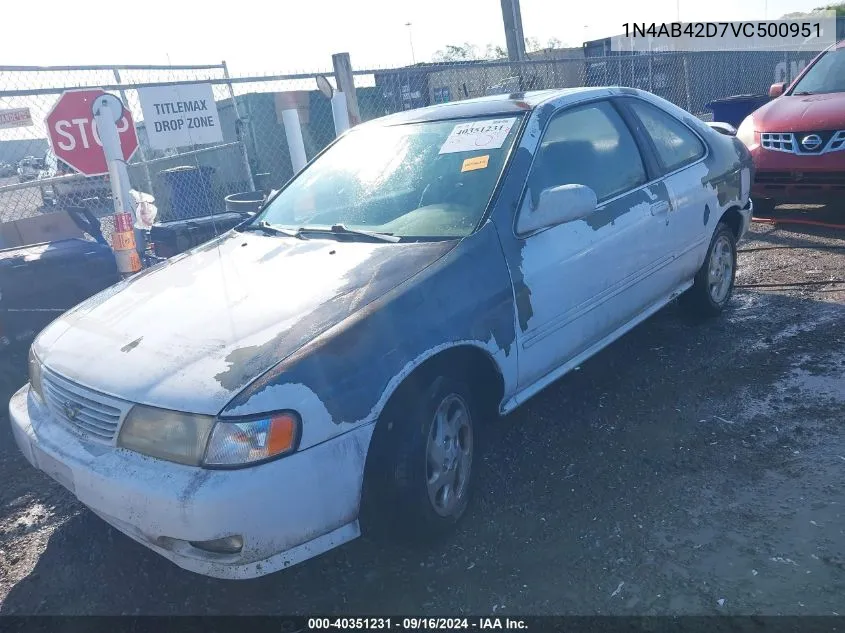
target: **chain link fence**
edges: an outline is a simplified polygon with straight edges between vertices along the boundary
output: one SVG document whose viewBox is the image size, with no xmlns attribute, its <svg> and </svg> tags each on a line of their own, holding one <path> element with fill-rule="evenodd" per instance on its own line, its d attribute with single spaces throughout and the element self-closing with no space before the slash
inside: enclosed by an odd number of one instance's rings
<svg viewBox="0 0 845 633">
<path fill-rule="evenodd" d="M 297 111 L 306 158 L 310 160 L 336 137 L 330 101 L 317 90 L 316 73 L 229 77 L 225 64 L 181 67 L 120 67 L 52 68 L 0 67 L 0 112 L 27 109 L 29 120 L 12 128 L 0 123 L 0 224 L 83 206 L 102 219 L 106 234 L 113 205 L 107 176 L 83 177 L 52 153 L 45 120 L 64 91 L 97 87 L 120 96 L 135 122 L 139 146 L 128 164 L 132 188 L 154 195 L 160 221 L 165 222 L 223 213 L 272 189 L 280 188 L 294 173 L 282 112 L 292 108 Z M 416 64 L 408 67 L 359 69 L 353 71 L 357 99 L 362 120 L 419 107 L 496 94 L 535 90 L 614 85 L 641 88 L 655 93 L 705 119 L 710 117 L 709 102 L 736 94 L 765 94 L 772 83 L 791 80 L 814 56 L 810 52 L 612 53 L 587 46 L 583 48 L 540 51 L 523 63 L 483 60 Z M 193 144 L 164 150 L 152 149 L 139 95 L 144 88 L 209 83 L 218 115 L 223 141 L 203 145 Z"/>
</svg>

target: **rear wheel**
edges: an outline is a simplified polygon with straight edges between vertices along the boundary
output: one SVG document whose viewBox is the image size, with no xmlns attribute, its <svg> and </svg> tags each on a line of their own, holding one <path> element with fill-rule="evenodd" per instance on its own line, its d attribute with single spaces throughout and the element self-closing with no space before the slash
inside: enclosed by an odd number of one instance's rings
<svg viewBox="0 0 845 633">
<path fill-rule="evenodd" d="M 382 535 L 387 531 L 403 538 L 410 536 L 415 540 L 436 538 L 450 532 L 465 513 L 472 490 L 474 462 L 476 457 L 476 409 L 471 390 L 463 380 L 439 376 L 429 380 L 417 381 L 403 390 L 385 411 L 377 426 L 371 448 L 371 461 L 368 468 L 362 517 L 368 530 Z"/>
<path fill-rule="evenodd" d="M 735 279 L 737 258 L 736 251 L 736 238 L 731 228 L 723 222 L 719 222 L 712 239 L 704 262 L 695 277 L 693 286 L 682 297 L 683 303 L 689 311 L 698 316 L 714 316 L 720 314 L 728 303 L 732 293 Z"/>
</svg>

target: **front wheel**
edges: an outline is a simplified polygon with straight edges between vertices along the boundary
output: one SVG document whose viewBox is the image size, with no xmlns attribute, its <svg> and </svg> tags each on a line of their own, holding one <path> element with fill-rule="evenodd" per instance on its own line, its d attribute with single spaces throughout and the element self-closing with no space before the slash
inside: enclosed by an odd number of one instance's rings
<svg viewBox="0 0 845 633">
<path fill-rule="evenodd" d="M 736 239 L 732 230 L 727 224 L 720 222 L 717 227 L 712 239 L 704 262 L 695 277 L 693 286 L 682 297 L 683 303 L 696 316 L 714 316 L 720 314 L 729 302 L 734 285 L 737 264 Z"/>
<path fill-rule="evenodd" d="M 441 375 L 415 389 L 406 391 L 378 423 L 372 447 L 381 454 L 375 457 L 379 464 L 368 475 L 378 479 L 369 483 L 375 486 L 380 524 L 388 519 L 392 525 L 386 527 L 395 535 L 425 540 L 449 533 L 465 513 L 471 493 L 476 449 L 476 410 L 471 389 L 461 380 Z"/>
</svg>

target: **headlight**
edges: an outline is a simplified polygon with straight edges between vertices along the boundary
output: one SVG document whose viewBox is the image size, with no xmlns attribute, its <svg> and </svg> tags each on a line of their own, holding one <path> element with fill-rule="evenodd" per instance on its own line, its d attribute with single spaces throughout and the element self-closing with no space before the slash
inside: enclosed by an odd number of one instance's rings
<svg viewBox="0 0 845 633">
<path fill-rule="evenodd" d="M 285 412 L 239 419 L 219 419 L 209 416 L 183 413 L 140 405 L 136 405 L 131 410 L 122 426 L 118 440 L 118 446 L 153 457 L 187 465 L 217 468 L 230 468 L 252 465 L 293 452 L 297 447 L 300 435 L 300 418 L 295 412 Z"/>
<path fill-rule="evenodd" d="M 750 115 L 745 118 L 737 130 L 736 137 L 749 149 L 751 149 L 757 145 L 757 141 L 753 118 Z"/>
<path fill-rule="evenodd" d="M 213 430 L 204 461 L 204 465 L 211 467 L 234 467 L 258 463 L 293 452 L 297 447 L 300 435 L 300 420 L 298 415 L 290 411 L 245 419 L 219 420 Z"/>
<path fill-rule="evenodd" d="M 130 411 L 122 426 L 118 440 L 119 446 L 153 457 L 188 465 L 199 466 L 201 462 L 215 418 L 211 416 L 195 415 L 139 405 L 135 405 Z"/>
<path fill-rule="evenodd" d="M 33 351 L 32 347 L 30 347 L 28 357 L 28 374 L 32 392 L 33 392 L 37 395 L 39 399 L 43 401 L 42 382 L 42 367 L 41 363 Z"/>
</svg>

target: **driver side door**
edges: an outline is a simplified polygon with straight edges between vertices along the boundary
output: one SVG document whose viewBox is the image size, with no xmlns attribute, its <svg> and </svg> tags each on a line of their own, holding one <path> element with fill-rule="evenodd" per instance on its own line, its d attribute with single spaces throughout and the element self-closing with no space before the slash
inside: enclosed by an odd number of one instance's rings
<svg viewBox="0 0 845 633">
<path fill-rule="evenodd" d="M 551 118 L 542 136 L 518 213 L 529 213 L 543 189 L 566 184 L 583 184 L 595 190 L 599 206 L 584 218 L 516 237 L 522 240 L 520 274 L 529 293 L 530 315 L 520 332 L 519 385 L 524 390 L 569 361 L 590 354 L 654 303 L 665 290 L 654 283 L 653 273 L 672 257 L 653 240 L 664 226 L 670 202 L 666 188 L 660 181 L 650 183 L 650 170 L 634 134 L 609 98 L 560 110 Z"/>
</svg>

